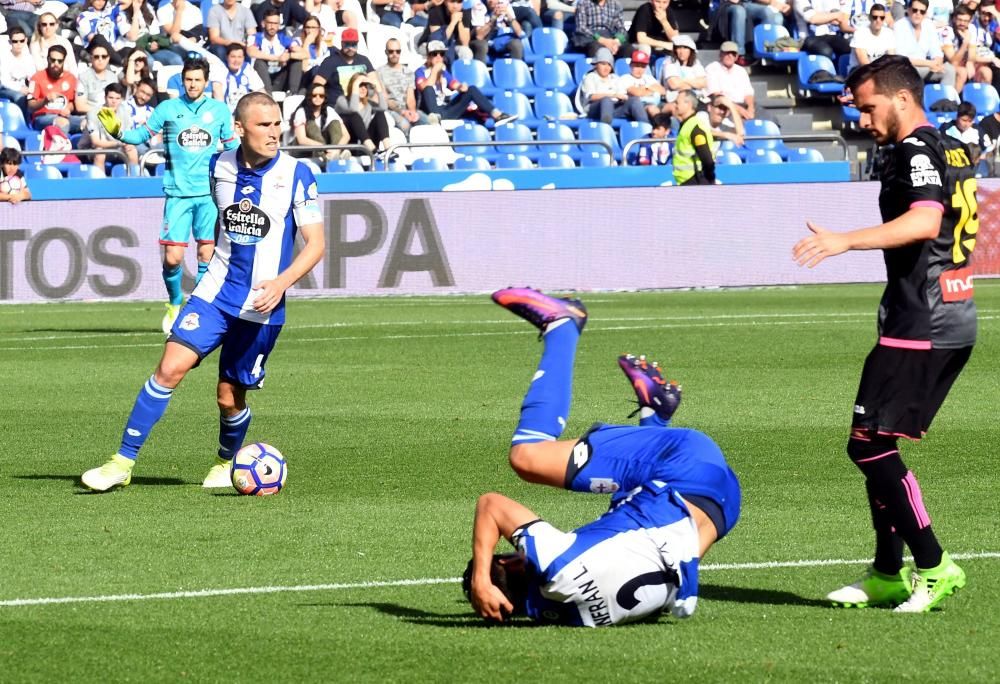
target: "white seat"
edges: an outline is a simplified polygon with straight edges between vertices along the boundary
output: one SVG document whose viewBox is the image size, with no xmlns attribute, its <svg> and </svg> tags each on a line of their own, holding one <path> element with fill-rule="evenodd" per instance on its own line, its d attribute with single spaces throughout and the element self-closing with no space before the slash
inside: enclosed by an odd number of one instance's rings
<svg viewBox="0 0 1000 684">
<path fill-rule="evenodd" d="M 417 157 L 431 157 L 439 159 L 449 166 L 460 156 L 449 145 L 450 141 L 448 133 L 441 125 L 417 125 L 410 128 L 409 141 L 413 143 L 443 143 L 442 147 L 428 147 L 410 148 L 411 154 Z"/>
<path fill-rule="evenodd" d="M 407 144 L 406 134 L 397 127 L 389 128 L 389 139 L 393 145 Z M 398 161 L 405 166 L 409 166 L 415 157 L 414 153 L 408 148 L 397 148 L 395 151 L 398 156 Z"/>
</svg>

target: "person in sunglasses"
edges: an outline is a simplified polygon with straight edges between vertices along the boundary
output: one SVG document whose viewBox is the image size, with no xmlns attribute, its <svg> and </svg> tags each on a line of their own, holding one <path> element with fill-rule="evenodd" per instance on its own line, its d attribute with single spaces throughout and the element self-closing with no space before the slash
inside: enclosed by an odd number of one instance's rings
<svg viewBox="0 0 1000 684">
<path fill-rule="evenodd" d="M 24 29 L 16 25 L 8 31 L 11 52 L 0 61 L 0 98 L 7 99 L 13 102 L 27 115 L 27 100 L 32 91 L 30 80 L 37 70 L 33 59 L 27 48 L 27 35 Z"/>
<path fill-rule="evenodd" d="M 385 49 L 387 64 L 378 68 L 377 72 L 386 90 L 388 112 L 400 130 L 407 133 L 412 125 L 429 123 L 428 115 L 418 109 L 413 71 L 405 67 L 401 61 L 402 46 L 399 40 L 392 38 L 387 41 Z"/>
<path fill-rule="evenodd" d="M 956 87 L 956 74 L 954 66 L 945 60 L 938 31 L 927 15 L 929 5 L 927 0 L 911 0 L 904 18 L 894 24 L 894 30 L 896 41 L 897 54 L 907 57 L 925 83 L 939 83 L 947 86 Z"/>
<path fill-rule="evenodd" d="M 27 107 L 31 113 L 31 124 L 34 129 L 40 131 L 51 125 L 57 126 L 66 133 L 80 133 L 84 117 L 77 114 L 75 104 L 77 89 L 77 80 L 74 75 L 65 71 L 67 52 L 60 44 L 49 47 L 47 68 L 35 73 L 33 78 L 34 88 Z"/>
</svg>

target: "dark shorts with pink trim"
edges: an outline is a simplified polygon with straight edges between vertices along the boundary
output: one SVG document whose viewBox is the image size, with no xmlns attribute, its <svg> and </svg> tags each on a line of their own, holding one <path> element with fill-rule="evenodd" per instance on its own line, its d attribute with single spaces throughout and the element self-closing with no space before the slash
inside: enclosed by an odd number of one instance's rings
<svg viewBox="0 0 1000 684">
<path fill-rule="evenodd" d="M 956 349 L 907 349 L 876 345 L 866 359 L 855 403 L 852 428 L 877 432 L 881 434 L 918 440 L 925 434 L 953 384 L 971 355 L 972 346 Z"/>
</svg>

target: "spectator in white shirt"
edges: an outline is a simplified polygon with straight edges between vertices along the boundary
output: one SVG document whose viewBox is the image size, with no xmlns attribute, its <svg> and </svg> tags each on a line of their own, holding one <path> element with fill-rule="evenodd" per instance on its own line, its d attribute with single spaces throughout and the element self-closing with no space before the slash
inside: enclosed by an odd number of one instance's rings
<svg viewBox="0 0 1000 684">
<path fill-rule="evenodd" d="M 710 95 L 722 94 L 733 104 L 733 113 L 741 117 L 745 120 L 758 118 L 758 113 L 756 109 L 754 91 L 745 68 L 737 64 L 738 52 L 738 45 L 731 41 L 725 41 L 720 47 L 720 56 L 718 61 L 710 63 L 706 68 L 706 89 Z"/>
<path fill-rule="evenodd" d="M 896 54 L 895 37 L 893 30 L 886 25 L 888 13 L 885 5 L 878 3 L 871 6 L 868 17 L 869 21 L 867 25 L 859 27 L 853 35 L 851 44 L 852 50 L 850 65 L 851 70 L 859 66 L 867 64 L 885 54 Z"/>
<path fill-rule="evenodd" d="M 906 16 L 894 24 L 897 47 L 897 54 L 907 57 L 920 74 L 924 81 L 954 87 L 956 82 L 956 73 L 951 63 L 945 61 L 938 33 L 932 21 L 926 17 L 928 6 L 928 0 L 911 0 Z"/>
<path fill-rule="evenodd" d="M 851 54 L 851 45 L 847 36 L 855 31 L 850 16 L 841 9 L 840 0 L 795 0 L 794 8 L 800 36 L 806 36 L 801 49 L 808 54 L 821 55 L 831 59 L 835 65 L 840 55 Z"/>
<path fill-rule="evenodd" d="M 0 98 L 5 98 L 15 103 L 27 116 L 27 99 L 33 90 L 29 84 L 31 78 L 36 72 L 35 62 L 27 47 L 27 36 L 24 29 L 16 25 L 10 29 L 8 36 L 11 51 L 9 55 L 5 54 L 0 61 Z"/>
</svg>

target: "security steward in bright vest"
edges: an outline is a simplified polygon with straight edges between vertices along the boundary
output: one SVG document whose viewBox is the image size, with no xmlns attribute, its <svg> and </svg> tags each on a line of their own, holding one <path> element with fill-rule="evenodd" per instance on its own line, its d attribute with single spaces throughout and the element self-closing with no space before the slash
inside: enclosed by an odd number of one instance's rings
<svg viewBox="0 0 1000 684">
<path fill-rule="evenodd" d="M 698 100 L 691 90 L 680 91 L 675 102 L 675 114 L 682 121 L 675 143 L 673 158 L 673 170 L 674 180 L 677 185 L 715 184 L 715 164 L 713 152 L 714 141 L 709 128 L 702 119 L 696 116 Z"/>
</svg>

